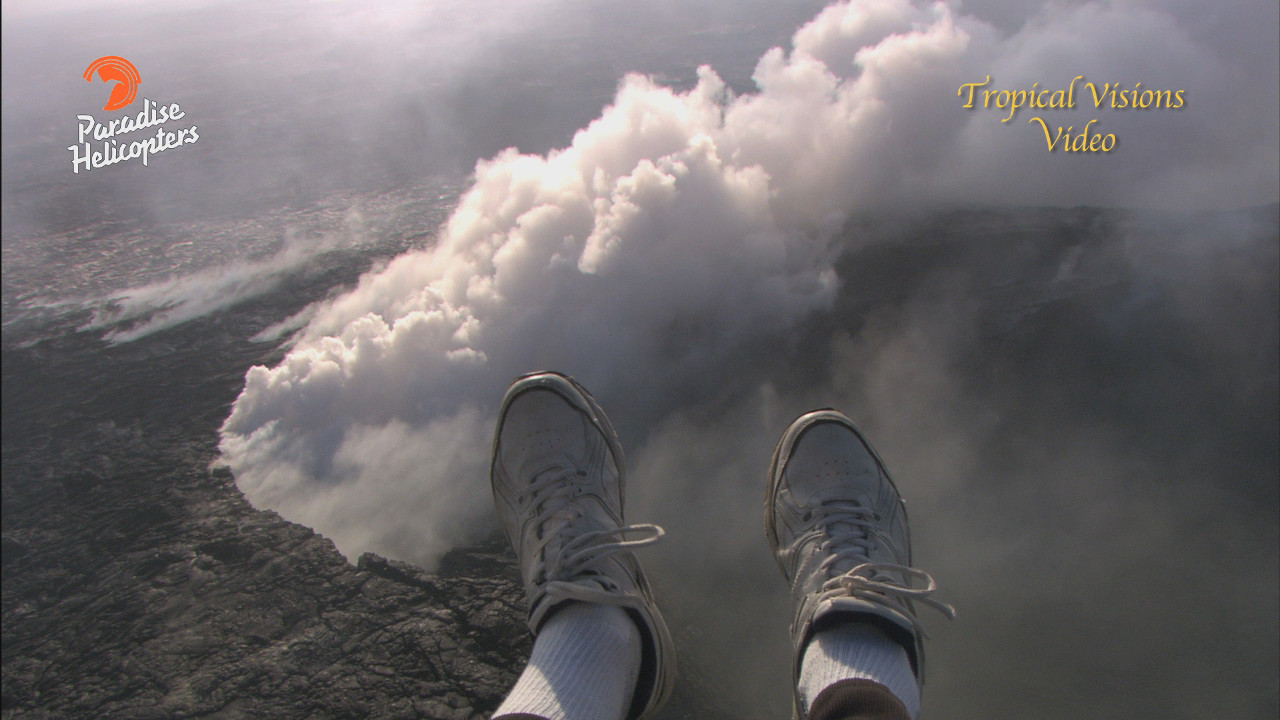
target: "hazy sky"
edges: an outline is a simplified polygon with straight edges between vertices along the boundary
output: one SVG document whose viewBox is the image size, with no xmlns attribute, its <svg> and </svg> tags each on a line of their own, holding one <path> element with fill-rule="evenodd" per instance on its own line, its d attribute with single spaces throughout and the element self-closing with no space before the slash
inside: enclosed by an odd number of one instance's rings
<svg viewBox="0 0 1280 720">
<path fill-rule="evenodd" d="M 147 187 L 151 205 L 193 206 L 357 183 L 401 182 L 426 172 L 461 172 L 510 144 L 537 153 L 568 144 L 573 132 L 597 116 L 625 71 L 657 74 L 660 82 L 688 87 L 697 64 L 708 63 L 740 92 L 751 90 L 750 73 L 767 48 L 787 45 L 790 32 L 822 9 L 816 2 L 594 3 L 573 0 L 353 4 L 293 1 L 278 3 L 4 4 L 4 145 L 6 198 L 13 208 L 14 186 L 30 180 L 65 184 L 77 114 L 100 109 L 102 86 L 79 78 L 91 59 L 123 54 L 142 70 L 141 96 L 179 101 L 205 130 L 204 140 L 157 170 L 131 173 L 130 185 Z M 847 79 L 844 101 L 806 118 L 808 126 L 772 128 L 845 144 L 829 157 L 877 188 L 875 196 L 848 186 L 855 200 L 1232 207 L 1270 202 L 1277 196 L 1276 8 L 1273 3 L 1023 3 L 909 4 L 876 0 L 829 12 L 801 41 L 833 77 Z M 1095 109 L 1083 86 L 1070 113 L 1021 109 L 1009 123 L 997 108 L 964 110 L 955 90 L 990 75 L 992 89 L 1065 89 L 1074 78 L 1131 89 L 1184 90 L 1185 107 L 1175 110 Z M 1112 153 L 1074 156 L 1048 152 L 1037 114 L 1054 130 L 1088 124 L 1117 138 Z M 801 112 L 800 94 L 826 92 L 795 58 L 785 79 L 767 59 L 756 75 Z M 762 98 L 760 112 L 779 122 L 799 122 Z M 80 176 L 76 187 L 99 187 L 103 178 Z M 837 123 L 846 136 L 823 134 L 823 121 Z"/>
</svg>

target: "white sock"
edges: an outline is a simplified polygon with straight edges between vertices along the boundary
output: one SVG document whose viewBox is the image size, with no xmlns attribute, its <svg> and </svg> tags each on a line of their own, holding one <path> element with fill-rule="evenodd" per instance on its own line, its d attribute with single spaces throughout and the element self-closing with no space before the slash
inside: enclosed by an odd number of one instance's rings
<svg viewBox="0 0 1280 720">
<path fill-rule="evenodd" d="M 820 693 L 832 684 L 844 679 L 867 679 L 883 685 L 901 701 L 912 718 L 918 718 L 920 707 L 920 690 L 906 649 L 873 624 L 851 620 L 815 633 L 804 652 L 798 688 L 806 713 Z"/>
<path fill-rule="evenodd" d="M 617 606 L 574 602 L 555 613 L 543 626 L 536 637 L 529 662 L 513 689 L 493 716 L 495 720 L 509 714 L 529 714 L 553 720 L 622 720 L 628 710 L 637 684 L 642 651 L 639 629 L 626 611 Z"/>
</svg>

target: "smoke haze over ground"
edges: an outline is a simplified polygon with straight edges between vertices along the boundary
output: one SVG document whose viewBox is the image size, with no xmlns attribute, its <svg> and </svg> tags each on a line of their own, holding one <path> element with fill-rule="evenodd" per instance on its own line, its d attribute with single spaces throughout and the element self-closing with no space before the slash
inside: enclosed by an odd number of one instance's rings
<svg viewBox="0 0 1280 720">
<path fill-rule="evenodd" d="M 144 89 L 181 101 L 212 133 L 162 166 L 68 181 L 64 145 L 83 98 L 38 75 L 81 71 L 53 64 L 39 34 L 5 30 L 5 226 L 59 230 L 51 210 L 95 184 L 110 215 L 153 219 L 294 206 L 350 186 L 397 189 L 331 207 L 319 232 L 286 231 L 272 220 L 228 234 L 221 257 L 196 256 L 117 276 L 106 268 L 69 296 L 34 288 L 5 298 L 6 316 L 76 307 L 108 342 L 130 342 L 273 292 L 328 252 L 378 256 L 359 281 L 276 318 L 258 339 L 286 342 L 279 363 L 252 368 L 220 434 L 224 457 L 249 501 L 324 533 L 351 559 L 368 549 L 430 567 L 448 549 L 493 531 L 486 474 L 496 404 L 513 375 L 542 368 L 571 372 L 595 392 L 620 430 L 631 470 L 629 520 L 663 523 L 670 537 L 645 556 L 692 678 L 723 696 L 699 699 L 724 717 L 772 717 L 787 712 L 787 595 L 763 539 L 761 502 L 769 453 L 791 418 L 816 406 L 842 407 L 870 434 L 908 498 L 918 565 L 932 572 L 961 617 L 950 625 L 930 617 L 929 717 L 1274 717 L 1277 705 L 1277 305 L 1280 127 L 1277 123 L 1277 7 L 1225 2 L 1208 11 L 1188 3 L 923 4 L 878 0 L 838 4 L 597 6 L 565 1 L 502 7 L 445 3 L 367 13 L 340 5 L 280 4 L 267 25 L 290 33 L 241 34 L 241 19 L 204 5 L 160 19 L 178 29 L 201 17 L 204 36 L 144 45 L 130 57 L 140 68 L 176 65 Z M 1065 89 L 1078 74 L 1094 82 L 1186 91 L 1181 110 L 1096 110 L 1080 85 L 1075 111 L 964 109 L 955 89 L 990 75 L 993 89 Z M 1097 119 L 1119 142 L 1108 155 L 1049 153 L 1030 116 L 1057 127 Z M 416 202 L 450 210 L 400 253 L 373 237 Z M 704 38 L 717 32 L 758 43 L 750 57 Z M 35 254 L 6 235 L 6 271 Z M 116 50 L 80 38 L 87 59 Z M 67 16 L 24 25 L 53 34 Z M 459 196 L 451 190 L 480 157 Z"/>
<path fill-rule="evenodd" d="M 634 74 L 623 80 L 612 103 L 566 147 L 538 157 L 509 150 L 478 164 L 474 182 L 432 248 L 406 255 L 317 311 L 280 367 L 254 369 L 224 431 L 223 450 L 250 498 L 330 533 L 349 554 L 371 547 L 428 563 L 450 544 L 426 542 L 417 535 L 450 519 L 487 516 L 487 497 L 477 489 L 470 502 L 434 502 L 458 478 L 482 471 L 484 453 L 460 453 L 418 485 L 418 502 L 404 503 L 401 475 L 364 466 L 367 448 L 437 432 L 463 437 L 484 436 L 491 418 L 480 410 L 506 379 L 533 367 L 558 367 L 577 373 L 601 393 L 642 399 L 657 418 L 686 402 L 752 345 L 784 336 L 813 311 L 830 307 L 837 290 L 836 253 L 862 241 L 845 226 L 856 213 L 932 209 L 970 203 L 1219 206 L 1274 199 L 1275 133 L 1250 128 L 1237 142 L 1221 143 L 1222 122 L 1203 122 L 1196 113 L 1221 105 L 1230 76 L 1205 67 L 1213 49 L 1171 15 L 1139 6 L 1082 6 L 1045 12 L 1007 37 L 987 23 L 939 4 L 922 10 L 902 1 L 833 5 L 796 33 L 793 49 L 766 52 L 754 72 L 758 92 L 735 96 L 709 67 L 690 90 L 676 91 Z M 1195 101 L 1182 111 L 1107 115 L 1126 141 L 1121 156 L 1077 157 L 1047 153 L 1028 131 L 1014 136 L 993 115 L 939 102 L 965 81 L 993 73 L 1002 88 L 1053 77 L 1064 66 L 1094 76 L 1141 78 L 1150 87 L 1185 87 Z M 1082 46 L 1061 47 L 1070 28 L 1089 24 L 1112 29 Z M 1198 167 L 1203 160 L 1167 148 L 1214 147 L 1212 168 Z M 1245 112 L 1226 120 L 1267 127 L 1274 114 Z M 1132 51 L 1133 38 L 1163 37 L 1141 56 Z M 1248 191 L 1209 178 L 1228 173 Z"/>
</svg>

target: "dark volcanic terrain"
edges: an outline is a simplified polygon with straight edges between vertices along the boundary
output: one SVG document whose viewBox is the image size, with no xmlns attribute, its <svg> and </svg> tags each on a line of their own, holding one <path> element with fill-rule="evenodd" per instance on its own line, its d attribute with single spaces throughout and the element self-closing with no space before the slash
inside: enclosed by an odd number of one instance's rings
<svg viewBox="0 0 1280 720">
<path fill-rule="evenodd" d="M 509 552 L 502 543 L 449 556 L 435 575 L 369 554 L 352 567 L 328 540 L 279 516 L 250 508 L 227 471 L 206 469 L 216 456 L 216 431 L 244 367 L 213 371 L 188 364 L 213 359 L 181 332 L 157 369 L 141 344 L 108 349 L 82 335 L 19 350 L 6 346 L 4 359 L 3 710 L 4 718 L 480 718 L 494 708 L 521 665 L 529 643 Z"/>
<path fill-rule="evenodd" d="M 327 538 L 246 503 L 229 472 L 214 468 L 218 431 L 250 365 L 278 363 L 282 350 L 246 338 L 358 276 L 374 259 L 337 253 L 326 256 L 264 296 L 131 342 L 112 346 L 81 327 L 84 313 L 6 324 L 3 346 L 3 718 L 483 718 L 495 707 L 523 664 L 530 644 L 512 555 L 501 540 L 449 554 L 434 573 L 368 554 L 350 565 Z M 991 538 L 1010 536 L 1028 521 L 990 499 L 1011 497 L 1053 519 L 1059 496 L 1025 469 L 1039 462 L 1027 449 L 1067 427 L 1101 426 L 1135 460 L 1128 489 L 1144 501 L 1124 509 L 1126 520 L 1163 507 L 1173 522 L 1193 517 L 1180 547 L 1162 548 L 1140 565 L 1110 567 L 1097 553 L 1059 554 L 1053 568 L 1092 572 L 1092 592 L 1071 596 L 1053 591 L 1013 609 L 983 608 L 984 581 L 952 585 L 963 615 L 954 637 L 1004 647 L 982 659 L 1024 673 L 1036 693 L 1036 667 L 1048 662 L 1038 636 L 1004 619 L 1010 613 L 1039 629 L 1071 608 L 1090 619 L 1071 634 L 1139 635 L 1112 591 L 1136 583 L 1145 616 L 1164 618 L 1150 636 L 1132 643 L 1188 677 L 1200 677 L 1173 658 L 1184 641 L 1207 653 L 1221 645 L 1249 660 L 1240 683 L 1223 691 L 1235 708 L 1275 715 L 1274 573 L 1277 491 L 1277 207 L 1232 213 L 1138 219 L 1131 214 L 1087 209 L 958 212 L 908 223 L 876 221 L 849 230 L 861 239 L 838 265 L 843 288 L 832 312 L 819 313 L 797 331 L 780 391 L 799 388 L 831 371 L 830 337 L 884 331 L 866 320 L 924 297 L 958 298 L 981 318 L 953 363 L 956 375 L 981 405 L 1003 410 L 984 465 L 1013 479 L 967 509 L 989 513 Z M 676 699 L 662 718 L 719 718 L 705 700 L 723 680 L 699 676 L 696 662 L 684 664 Z M 956 673 L 963 644 L 955 640 L 940 661 L 934 692 L 967 699 L 962 688 L 985 680 Z M 1072 527 L 1042 534 L 1074 551 L 1107 539 Z M 1165 694 L 1167 678 L 1134 676 L 1133 702 L 1155 702 Z M 1217 560 L 1188 568 L 1177 559 L 1188 553 L 1210 553 Z M 983 696 L 995 710 L 1037 700 Z M 1256 619 L 1244 638 L 1232 634 L 1240 616 Z M 1246 535 L 1226 556 L 1211 548 Z M 1187 576 L 1204 576 L 1203 587 L 1186 588 Z"/>
</svg>

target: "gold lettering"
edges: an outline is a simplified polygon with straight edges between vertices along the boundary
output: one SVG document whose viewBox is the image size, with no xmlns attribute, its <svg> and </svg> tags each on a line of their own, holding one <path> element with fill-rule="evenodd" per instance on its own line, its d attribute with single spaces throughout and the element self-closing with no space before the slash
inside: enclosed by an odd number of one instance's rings
<svg viewBox="0 0 1280 720">
<path fill-rule="evenodd" d="M 973 96 L 975 88 L 984 86 L 990 82 L 990 77 L 988 74 L 982 83 L 967 83 L 961 85 L 957 92 L 957 96 L 960 96 L 964 91 L 966 87 L 969 88 L 969 93 L 967 103 L 962 107 L 969 109 L 973 108 Z"/>
<path fill-rule="evenodd" d="M 1088 122 L 1085 127 L 1079 135 L 1072 139 L 1070 150 L 1073 151 L 1083 151 L 1087 149 L 1089 126 L 1098 121 L 1096 118 Z"/>
<path fill-rule="evenodd" d="M 1074 97 L 1074 85 L 1078 80 L 1083 79 L 1084 75 L 1077 75 L 1070 83 L 1067 95 L 1067 107 L 1074 109 L 1075 108 Z"/>
<path fill-rule="evenodd" d="M 1106 96 L 1107 92 L 1110 88 L 1110 83 L 1105 84 L 1102 94 L 1099 94 L 1094 83 L 1090 82 L 1085 84 L 1089 88 L 1094 100 L 1095 108 L 1099 107 Z"/>
<path fill-rule="evenodd" d="M 1051 137 L 1047 124 L 1038 116 L 1030 119 L 1029 123 L 1039 122 L 1044 133 L 1048 151 L 1052 152 L 1056 144 L 1063 134 L 1063 130 L 1060 126 L 1056 137 Z"/>
<path fill-rule="evenodd" d="M 1011 96 L 1012 100 L 1009 115 L 1005 118 L 1001 120 L 1002 123 L 1012 119 L 1017 109 L 1027 103 L 1027 91 L 1012 91 Z"/>
</svg>

